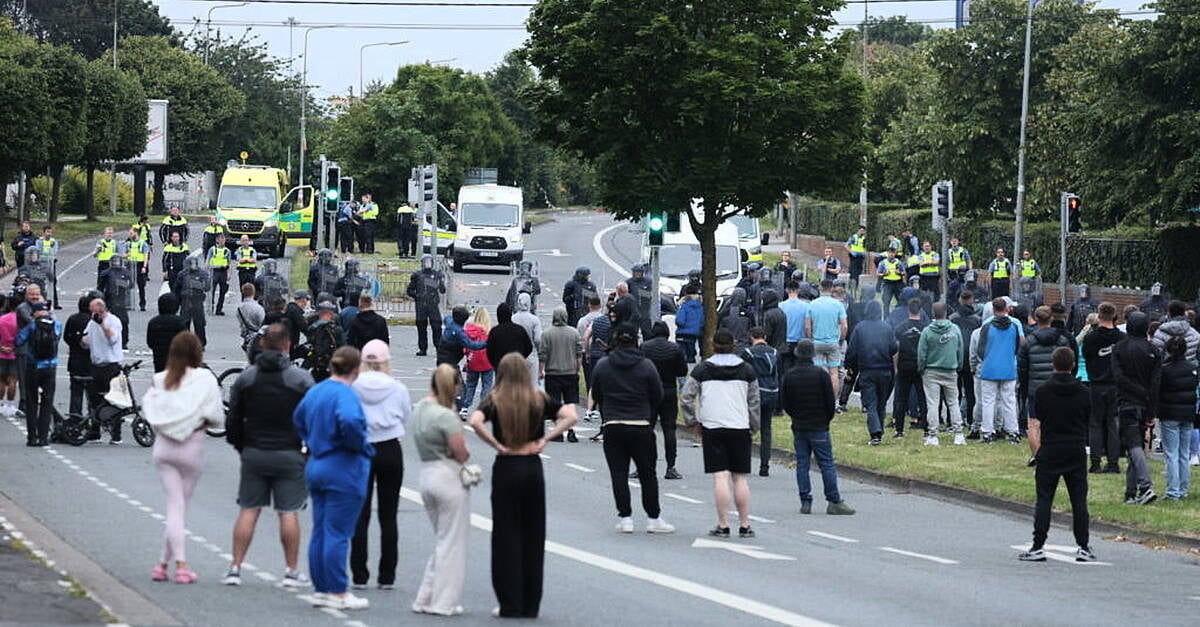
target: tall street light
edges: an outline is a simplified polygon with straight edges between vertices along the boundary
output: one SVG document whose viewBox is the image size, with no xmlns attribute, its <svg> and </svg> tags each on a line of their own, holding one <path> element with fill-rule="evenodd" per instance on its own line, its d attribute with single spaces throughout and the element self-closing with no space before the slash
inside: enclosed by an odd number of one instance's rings
<svg viewBox="0 0 1200 627">
<path fill-rule="evenodd" d="M 378 46 L 395 46 L 407 44 L 410 41 L 394 41 L 392 42 L 384 42 L 365 44 L 360 47 L 359 80 L 359 95 L 360 99 L 364 97 L 363 80 L 363 53 L 366 48 Z"/>
<path fill-rule="evenodd" d="M 223 8 L 233 8 L 245 6 L 249 3 L 245 2 L 240 2 L 238 3 L 215 5 L 208 10 L 207 15 L 205 39 L 205 45 L 203 62 L 206 66 L 209 60 L 210 38 L 212 15 L 213 11 Z"/>
<path fill-rule="evenodd" d="M 299 165 L 298 186 L 304 186 L 305 154 L 307 149 L 306 128 L 306 116 L 308 89 L 307 78 L 307 69 L 308 55 L 307 50 L 309 34 L 315 30 L 336 28 L 340 25 L 323 25 L 306 28 L 304 35 L 303 48 L 302 54 L 304 59 L 302 71 L 301 88 L 300 142 L 299 153 Z"/>
<path fill-rule="evenodd" d="M 1019 142 L 1017 192 L 1016 198 L 1014 239 L 1013 256 L 1021 255 L 1023 242 L 1024 210 L 1026 192 L 1025 182 L 1027 122 L 1029 103 L 1031 63 L 1031 45 L 1034 9 L 1036 4 L 1036 0 L 1027 0 L 1027 13 L 1025 39 L 1023 79 Z"/>
</svg>

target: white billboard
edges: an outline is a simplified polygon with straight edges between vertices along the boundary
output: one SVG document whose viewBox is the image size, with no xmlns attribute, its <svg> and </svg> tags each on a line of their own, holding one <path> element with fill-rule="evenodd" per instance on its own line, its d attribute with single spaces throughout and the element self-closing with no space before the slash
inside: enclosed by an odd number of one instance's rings
<svg viewBox="0 0 1200 627">
<path fill-rule="evenodd" d="M 147 141 L 145 150 L 141 154 L 125 163 L 160 165 L 166 165 L 169 161 L 168 150 L 168 101 L 152 99 L 148 101 Z"/>
</svg>

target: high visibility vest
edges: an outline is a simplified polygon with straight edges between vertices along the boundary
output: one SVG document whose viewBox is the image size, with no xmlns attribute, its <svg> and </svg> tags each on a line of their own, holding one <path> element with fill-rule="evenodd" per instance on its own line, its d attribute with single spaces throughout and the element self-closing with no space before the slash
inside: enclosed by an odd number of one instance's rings
<svg viewBox="0 0 1200 627">
<path fill-rule="evenodd" d="M 213 225 L 209 224 L 204 230 L 204 234 L 221 234 L 224 232 L 224 228 L 220 225 Z"/>
<path fill-rule="evenodd" d="M 412 225 L 415 212 L 415 209 L 407 204 L 402 204 L 397 210 L 397 220 L 399 225 L 408 227 Z"/>
<path fill-rule="evenodd" d="M 1023 259 L 1018 262 L 1020 270 L 1020 276 L 1025 277 L 1037 277 L 1037 261 L 1032 259 L 1027 260 Z"/>
<path fill-rule="evenodd" d="M 242 246 L 237 249 L 236 254 L 238 268 L 255 268 L 257 264 L 257 250 L 250 246 Z"/>
<path fill-rule="evenodd" d="M 1010 272 L 1010 263 L 1007 258 L 1003 259 L 998 258 L 994 260 L 994 262 L 996 268 L 994 273 L 992 274 L 992 278 L 997 279 L 1008 279 Z"/>
<path fill-rule="evenodd" d="M 116 252 L 116 240 L 101 239 L 97 246 L 97 253 L 96 257 L 98 261 L 110 261 Z"/>
<path fill-rule="evenodd" d="M 164 253 L 184 253 L 189 252 L 188 244 L 184 243 L 178 244 L 168 243 L 164 248 Z"/>
<path fill-rule="evenodd" d="M 149 239 L 150 229 L 149 224 L 135 223 L 131 225 L 131 229 L 136 231 L 138 234 L 138 239 L 144 241 Z"/>
<path fill-rule="evenodd" d="M 126 242 L 128 247 L 127 258 L 130 262 L 145 262 L 149 249 L 147 242 L 141 239 L 133 239 Z"/>
<path fill-rule="evenodd" d="M 209 264 L 211 268 L 227 268 L 229 265 L 229 249 L 223 246 L 215 246 L 212 250 L 212 257 Z"/>
<path fill-rule="evenodd" d="M 849 252 L 853 254 L 866 254 L 865 237 L 855 233 L 850 238 Z"/>
<path fill-rule="evenodd" d="M 168 216 L 163 219 L 162 224 L 172 227 L 182 226 L 187 224 L 187 220 L 181 216 L 178 219 L 173 216 Z"/>
<path fill-rule="evenodd" d="M 53 238 L 48 239 L 42 238 L 37 239 L 40 254 L 43 259 L 51 259 L 54 257 L 58 242 Z"/>
<path fill-rule="evenodd" d="M 363 220 L 377 220 L 379 211 L 377 204 L 373 202 L 369 202 L 364 207 L 362 214 Z"/>
<path fill-rule="evenodd" d="M 898 281 L 902 280 L 901 262 L 897 259 L 884 259 L 881 263 L 884 269 L 883 281 Z"/>
<path fill-rule="evenodd" d="M 951 270 L 958 270 L 965 269 L 967 265 L 966 258 L 966 250 L 961 247 L 948 249 L 949 261 L 948 268 Z"/>
<path fill-rule="evenodd" d="M 935 276 L 940 274 L 940 267 L 937 265 L 928 266 L 923 264 L 920 268 L 920 274 L 924 276 Z M 920 262 L 923 263 L 938 262 L 938 254 L 933 252 L 919 254 Z"/>
</svg>

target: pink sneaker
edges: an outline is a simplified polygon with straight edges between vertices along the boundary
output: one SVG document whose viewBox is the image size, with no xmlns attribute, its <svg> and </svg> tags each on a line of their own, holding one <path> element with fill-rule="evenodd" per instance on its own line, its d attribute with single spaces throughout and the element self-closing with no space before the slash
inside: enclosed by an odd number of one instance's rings
<svg viewBox="0 0 1200 627">
<path fill-rule="evenodd" d="M 174 579 L 176 584 L 193 584 L 198 580 L 198 576 L 191 570 L 184 568 L 180 568 L 176 570 Z"/>
<path fill-rule="evenodd" d="M 158 563 L 153 569 L 151 575 L 152 581 L 160 582 L 164 582 L 168 580 L 167 566 Z"/>
</svg>

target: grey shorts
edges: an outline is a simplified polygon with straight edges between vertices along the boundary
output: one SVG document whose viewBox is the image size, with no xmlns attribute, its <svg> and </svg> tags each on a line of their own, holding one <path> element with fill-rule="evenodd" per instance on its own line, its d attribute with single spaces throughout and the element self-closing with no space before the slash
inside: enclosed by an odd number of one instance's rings
<svg viewBox="0 0 1200 627">
<path fill-rule="evenodd" d="M 814 357 L 813 362 L 815 366 L 828 368 L 841 367 L 843 359 L 841 349 L 839 344 L 826 344 L 816 343 L 814 346 Z"/>
<path fill-rule="evenodd" d="M 241 468 L 237 502 L 242 509 L 260 509 L 272 505 L 276 511 L 282 513 L 297 512 L 304 508 L 308 495 L 305 479 L 305 458 L 299 451 L 246 448 L 241 452 Z"/>
<path fill-rule="evenodd" d="M 0 376 L 14 376 L 18 374 L 17 361 L 16 359 L 0 359 Z"/>
</svg>

